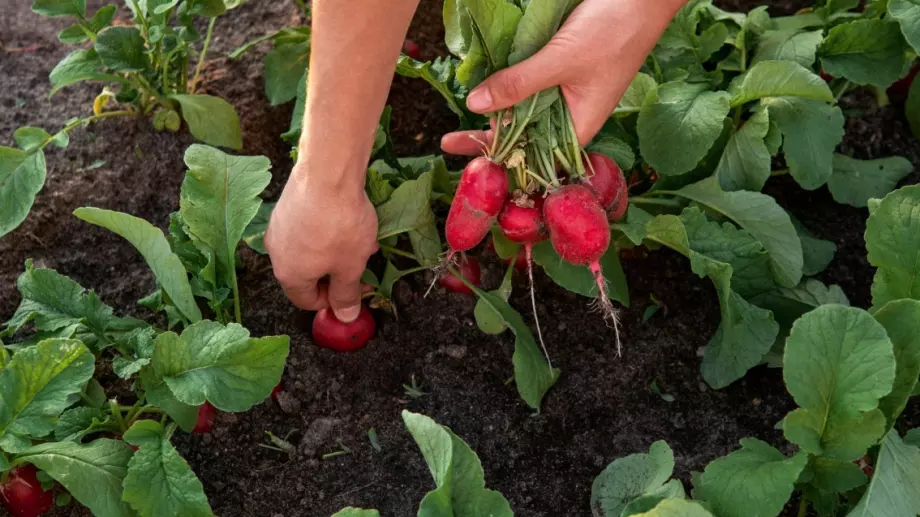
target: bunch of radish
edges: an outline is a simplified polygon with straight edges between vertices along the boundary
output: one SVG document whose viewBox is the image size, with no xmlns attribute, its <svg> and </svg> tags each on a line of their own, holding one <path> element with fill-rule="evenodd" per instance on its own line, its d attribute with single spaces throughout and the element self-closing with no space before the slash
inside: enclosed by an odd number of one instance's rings
<svg viewBox="0 0 920 517">
<path fill-rule="evenodd" d="M 561 96 L 539 113 L 535 112 L 539 95 L 527 101 L 528 106 L 509 109 L 493 121 L 493 141 L 485 156 L 475 158 L 464 169 L 446 222 L 446 239 L 449 246 L 446 263 L 450 265 L 455 257 L 477 246 L 496 223 L 507 239 L 521 244 L 530 282 L 531 299 L 536 317 L 531 251 L 534 245 L 548 238 L 559 256 L 570 264 L 588 267 L 598 285 L 598 304 L 605 316 L 610 318 L 616 330 L 619 351 L 617 314 L 607 295 L 607 285 L 599 262 L 610 246 L 610 223 L 624 217 L 628 206 L 627 184 L 623 173 L 613 160 L 602 154 L 585 152 L 578 143 L 570 113 Z"/>
</svg>

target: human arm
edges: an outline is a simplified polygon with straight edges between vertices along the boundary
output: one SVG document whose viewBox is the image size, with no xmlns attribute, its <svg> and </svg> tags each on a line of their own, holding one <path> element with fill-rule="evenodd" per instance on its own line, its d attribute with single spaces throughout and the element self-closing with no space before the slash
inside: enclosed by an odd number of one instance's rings
<svg viewBox="0 0 920 517">
<path fill-rule="evenodd" d="M 314 0 L 312 43 L 307 102 L 297 161 L 272 216 L 265 238 L 265 244 L 271 258 L 275 275 L 288 297 L 301 309 L 316 310 L 331 307 L 340 321 L 351 322 L 359 315 L 362 290 L 360 280 L 368 258 L 377 248 L 377 220 L 375 211 L 364 190 L 366 172 L 376 129 L 393 78 L 393 69 L 418 0 L 351 0 L 345 2 Z M 328 276 L 328 287 L 322 280 Z"/>
<path fill-rule="evenodd" d="M 687 0 L 584 0 L 550 42 L 530 59 L 492 75 L 469 94 L 467 104 L 472 111 L 484 114 L 498 111 L 518 103 L 544 89 L 559 85 L 568 103 L 579 139 L 584 146 L 596 135 L 610 115 L 670 21 Z M 491 142 L 491 135 L 480 132 L 457 132 L 446 135 L 442 140 L 442 149 L 453 154 L 473 155 L 483 153 L 481 142 Z"/>
</svg>

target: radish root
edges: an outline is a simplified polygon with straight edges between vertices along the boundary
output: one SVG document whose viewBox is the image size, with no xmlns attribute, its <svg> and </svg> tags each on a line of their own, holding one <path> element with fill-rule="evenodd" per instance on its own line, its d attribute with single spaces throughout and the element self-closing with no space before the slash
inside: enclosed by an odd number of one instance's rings
<svg viewBox="0 0 920 517">
<path fill-rule="evenodd" d="M 532 248 L 532 244 L 528 243 L 524 245 L 528 273 L 530 296 L 532 305 L 532 309 L 538 337 L 542 349 L 550 369 L 552 370 L 552 364 L 543 336 L 537 312 L 534 284 L 533 273 Z"/>
<path fill-rule="evenodd" d="M 622 349 L 620 335 L 620 327 L 619 312 L 613 305 L 608 296 L 608 288 L 606 279 L 604 277 L 599 263 L 595 261 L 588 266 L 593 275 L 598 287 L 598 296 L 595 302 L 596 309 L 600 311 L 605 321 L 612 327 L 614 331 L 618 357 L 622 357 Z"/>
</svg>

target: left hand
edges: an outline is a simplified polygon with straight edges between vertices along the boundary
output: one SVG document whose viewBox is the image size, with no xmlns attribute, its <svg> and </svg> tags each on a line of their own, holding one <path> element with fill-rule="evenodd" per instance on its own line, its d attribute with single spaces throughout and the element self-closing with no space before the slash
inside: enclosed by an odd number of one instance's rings
<svg viewBox="0 0 920 517">
<path fill-rule="evenodd" d="M 495 73 L 471 92 L 466 100 L 470 111 L 482 114 L 492 113 L 512 106 L 545 89 L 559 85 L 570 109 L 580 143 L 584 146 L 591 141 L 612 113 L 622 96 L 678 9 L 685 4 L 687 0 L 585 0 L 572 14 L 550 42 L 534 56 L 514 66 Z M 462 155 L 478 155 L 484 152 L 481 142 L 491 142 L 491 132 L 465 131 L 444 135 L 441 145 L 446 153 Z"/>
</svg>

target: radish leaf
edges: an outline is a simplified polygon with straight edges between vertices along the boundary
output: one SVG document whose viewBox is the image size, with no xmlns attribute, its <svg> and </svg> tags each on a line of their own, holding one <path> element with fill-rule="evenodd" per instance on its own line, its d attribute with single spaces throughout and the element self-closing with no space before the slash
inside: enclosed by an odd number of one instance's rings
<svg viewBox="0 0 920 517">
<path fill-rule="evenodd" d="M 828 187 L 836 202 L 862 208 L 867 206 L 869 198 L 882 198 L 896 188 L 897 184 L 914 170 L 913 164 L 904 157 L 896 156 L 873 160 L 859 160 L 840 154 L 835 154 L 833 160 L 833 173 L 828 181 Z"/>
<path fill-rule="evenodd" d="M 743 75 L 731 83 L 728 90 L 732 95 L 731 107 L 737 107 L 752 101 L 767 97 L 792 97 L 834 103 L 834 96 L 827 84 L 817 75 L 810 70 L 799 64 L 789 61 L 762 61 L 755 65 Z"/>
<path fill-rule="evenodd" d="M 299 87 L 299 83 L 304 77 L 309 63 L 310 49 L 309 35 L 307 35 L 306 40 L 300 43 L 292 43 L 275 46 L 265 57 L 265 91 L 271 105 L 275 106 L 286 103 L 296 98 Z"/>
<path fill-rule="evenodd" d="M 769 116 L 766 109 L 761 109 L 756 112 L 740 129 L 732 134 L 724 151 L 715 173 L 723 190 L 728 191 L 744 190 L 757 191 L 761 190 L 770 176 L 771 168 L 771 156 L 765 142 L 765 138 L 769 130 Z"/>
<path fill-rule="evenodd" d="M 644 496 L 658 496 L 663 499 L 686 497 L 683 488 L 679 481 L 673 480 L 669 482 L 675 466 L 673 451 L 665 441 L 657 441 L 651 445 L 648 453 L 640 453 L 617 459 L 607 466 L 603 472 L 595 478 L 592 488 L 591 499 L 592 514 L 598 517 L 620 517 L 620 515 L 633 515 L 623 512 L 631 502 Z"/>
<path fill-rule="evenodd" d="M 819 101 L 786 97 L 782 98 L 773 97 L 761 101 L 768 107 L 771 120 L 775 121 L 784 136 L 783 149 L 792 177 L 806 190 L 814 190 L 825 184 L 833 172 L 833 151 L 842 139 L 844 132 L 844 117 L 839 107 L 831 106 Z"/>
<path fill-rule="evenodd" d="M 106 67 L 117 72 L 143 72 L 150 67 L 149 58 L 145 51 L 145 41 L 139 29 L 135 27 L 128 27 L 119 26 L 110 27 L 99 33 L 95 42 L 95 50 Z"/>
<path fill-rule="evenodd" d="M 920 5 L 914 0 L 888 0 L 888 12 L 890 16 L 899 22 L 902 34 L 915 52 L 920 52 Z"/>
<path fill-rule="evenodd" d="M 818 48 L 822 41 L 824 36 L 821 30 L 802 32 L 796 29 L 790 30 L 768 30 L 761 35 L 758 45 L 751 64 L 755 65 L 762 61 L 786 61 L 795 62 L 810 69 L 815 62 Z"/>
<path fill-rule="evenodd" d="M 900 78 L 905 65 L 905 52 L 908 46 L 897 22 L 879 19 L 863 19 L 840 24 L 830 29 L 827 36 L 819 48 L 819 53 L 824 70 L 834 77 L 843 77 L 857 85 L 871 85 L 886 88 Z"/>
<path fill-rule="evenodd" d="M 128 463 L 132 455 L 131 449 L 122 441 L 102 438 L 83 445 L 73 442 L 53 442 L 34 446 L 17 458 L 33 464 L 59 483 L 80 503 L 90 509 L 95 517 L 130 517 L 134 515 L 130 508 L 122 500 L 122 484 L 126 476 Z"/>
<path fill-rule="evenodd" d="M 42 15 L 54 17 L 61 16 L 70 16 L 78 18 L 85 18 L 86 10 L 85 0 L 34 0 L 31 7 L 32 11 Z"/>
<path fill-rule="evenodd" d="M 368 510 L 350 507 L 349 508 L 345 508 L 336 513 L 331 517 L 380 517 L 379 511 L 375 510 Z"/>
<path fill-rule="evenodd" d="M 42 151 L 28 152 L 8 147 L 0 147 L 0 236 L 5 235 L 19 226 L 28 214 L 34 202 L 35 196 L 43 187 L 47 174 L 44 154 Z"/>
<path fill-rule="evenodd" d="M 187 122 L 192 135 L 206 144 L 238 150 L 242 148 L 242 138 L 238 116 L 232 105 L 223 99 L 207 95 L 182 95 L 170 95 L 170 99 L 177 101 L 181 107 L 183 119 Z"/>
<path fill-rule="evenodd" d="M 886 416 L 889 430 L 893 427 L 896 420 L 904 410 L 908 400 L 917 385 L 920 374 L 920 301 L 905 299 L 888 303 L 874 314 L 875 319 L 884 327 L 892 343 L 896 361 L 896 373 L 891 393 L 882 398 L 879 403 L 879 408 Z"/>
<path fill-rule="evenodd" d="M 897 430 L 892 429 L 882 441 L 872 479 L 866 491 L 854 509 L 849 513 L 847 517 L 863 517 L 912 515 L 920 514 L 920 493 L 917 489 L 920 484 L 920 450 L 915 446 L 909 445 L 902 440 Z"/>
<path fill-rule="evenodd" d="M 866 243 L 869 263 L 878 268 L 872 286 L 873 306 L 878 308 L 893 300 L 907 298 L 920 300 L 920 234 L 917 230 L 920 226 L 920 186 L 915 185 L 903 188 L 886 196 L 875 210 L 871 211 L 866 228 Z"/>
</svg>

